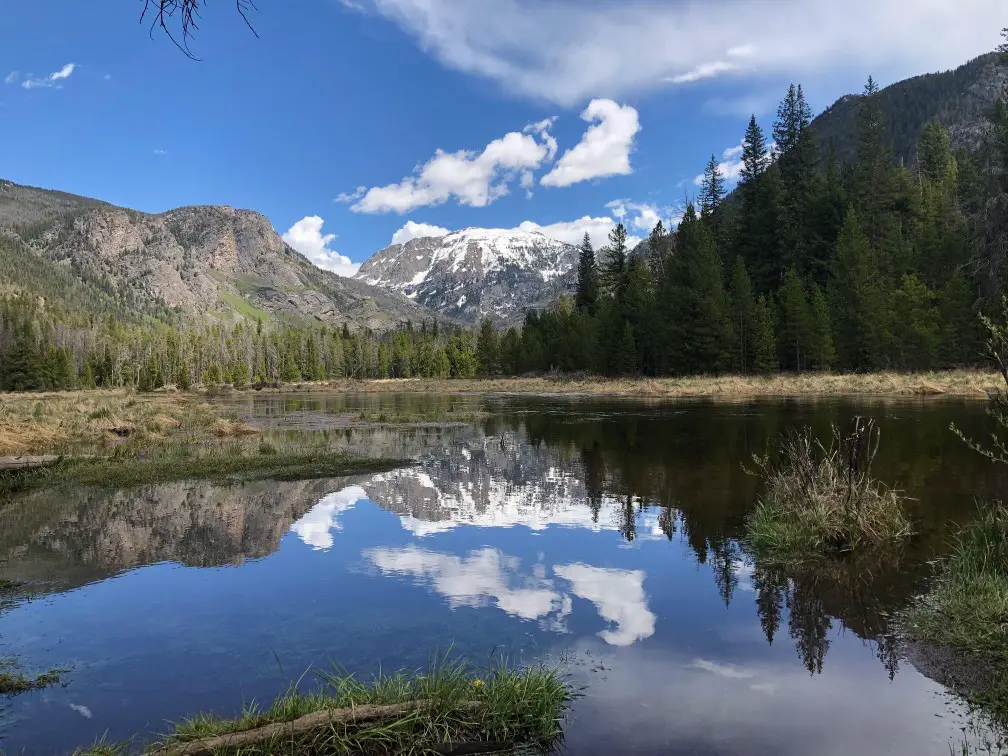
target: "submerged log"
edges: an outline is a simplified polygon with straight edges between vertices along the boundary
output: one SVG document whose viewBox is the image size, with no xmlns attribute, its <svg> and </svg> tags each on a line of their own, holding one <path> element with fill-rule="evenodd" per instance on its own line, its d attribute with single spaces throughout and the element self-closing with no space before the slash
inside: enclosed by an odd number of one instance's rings
<svg viewBox="0 0 1008 756">
<path fill-rule="evenodd" d="M 300 736 L 325 727 L 335 725 L 353 725 L 370 722 L 384 721 L 411 714 L 429 707 L 431 702 L 424 700 L 387 705 L 365 705 L 336 709 L 323 709 L 290 721 L 271 723 L 257 728 L 200 739 L 166 747 L 155 751 L 153 756 L 211 756 L 224 750 L 256 745 L 281 737 L 287 738 Z M 470 701 L 460 703 L 453 707 L 453 711 L 471 712 L 477 710 L 482 704 Z"/>
</svg>

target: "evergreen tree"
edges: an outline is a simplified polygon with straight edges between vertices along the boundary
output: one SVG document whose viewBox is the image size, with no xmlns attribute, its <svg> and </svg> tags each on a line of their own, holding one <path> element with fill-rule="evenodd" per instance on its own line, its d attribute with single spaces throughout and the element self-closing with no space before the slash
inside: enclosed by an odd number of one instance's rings
<svg viewBox="0 0 1008 756">
<path fill-rule="evenodd" d="M 725 195 L 725 181 L 715 155 L 712 154 L 704 173 L 699 199 L 702 216 L 710 216 L 718 209 Z"/>
<path fill-rule="evenodd" d="M 779 315 L 778 320 L 778 339 L 780 365 L 784 370 L 800 371 L 807 367 L 810 321 L 805 294 L 796 270 L 792 267 L 788 271 L 777 297 Z"/>
<path fill-rule="evenodd" d="M 578 308 L 586 311 L 592 315 L 596 314 L 599 295 L 599 282 L 594 250 L 589 236 L 586 231 L 580 249 L 577 284 L 576 303 Z"/>
<path fill-rule="evenodd" d="M 624 325 L 619 343 L 617 363 L 617 374 L 622 375 L 632 375 L 637 373 L 637 349 L 635 341 L 633 328 L 627 320 Z"/>
<path fill-rule="evenodd" d="M 757 373 L 764 374 L 771 373 L 778 369 L 778 361 L 775 337 L 775 320 L 772 307 L 767 301 L 765 296 L 761 295 L 755 302 L 753 318 L 754 322 L 754 339 L 753 346 L 754 368 Z"/>
<path fill-rule="evenodd" d="M 783 268 L 779 236 L 779 178 L 776 168 L 768 168 L 765 138 L 753 115 L 743 141 L 743 165 L 739 187 L 740 203 L 738 230 L 737 254 L 742 256 L 752 278 L 754 290 L 759 293 L 773 292 L 779 284 Z"/>
<path fill-rule="evenodd" d="M 662 299 L 665 312 L 662 317 L 665 326 L 662 358 L 658 361 L 667 371 L 690 374 L 719 371 L 732 362 L 731 347 L 731 318 L 722 282 L 722 275 L 713 236 L 707 226 L 697 218 L 693 206 L 689 204 L 676 234 L 676 252 L 669 264 Z"/>
<path fill-rule="evenodd" d="M 918 162 L 921 179 L 940 184 L 945 180 L 952 165 L 952 157 L 947 130 L 939 122 L 933 122 L 926 125 L 923 130 L 918 145 Z"/>
<path fill-rule="evenodd" d="M 818 371 L 829 371 L 833 366 L 836 358 L 833 339 L 832 328 L 827 300 L 823 290 L 817 286 L 813 285 L 810 296 L 809 309 L 810 316 L 808 357 L 811 368 Z"/>
<path fill-rule="evenodd" d="M 618 223 L 614 229 L 609 233 L 609 244 L 605 250 L 606 258 L 604 271 L 610 291 L 614 290 L 620 277 L 626 269 L 627 259 L 627 231 L 622 223 Z"/>
<path fill-rule="evenodd" d="M 730 285 L 730 299 L 732 311 L 732 326 L 735 342 L 736 365 L 740 373 L 744 374 L 750 372 L 753 366 L 754 334 L 752 288 L 750 279 L 742 257 L 737 257 L 732 273 Z"/>
<path fill-rule="evenodd" d="M 851 207 L 847 211 L 837 244 L 829 288 L 829 298 L 836 337 L 836 345 L 840 366 L 846 369 L 862 369 L 877 366 L 880 360 L 877 328 L 880 324 L 882 314 L 869 240 L 861 229 L 856 211 Z"/>
<path fill-rule="evenodd" d="M 479 364 L 479 374 L 485 377 L 491 377 L 497 375 L 499 371 L 499 350 L 497 334 L 490 319 L 486 317 L 481 324 L 477 345 L 477 356 Z"/>
</svg>

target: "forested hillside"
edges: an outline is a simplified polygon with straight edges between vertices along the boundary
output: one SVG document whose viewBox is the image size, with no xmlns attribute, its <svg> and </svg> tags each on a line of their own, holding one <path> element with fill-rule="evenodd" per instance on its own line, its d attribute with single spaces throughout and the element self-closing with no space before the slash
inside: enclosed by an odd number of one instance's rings
<svg viewBox="0 0 1008 756">
<path fill-rule="evenodd" d="M 911 168 L 915 164 L 916 148 L 924 127 L 930 122 L 938 122 L 948 130 L 952 149 L 977 150 L 990 126 L 990 117 L 995 104 L 1008 88 L 1008 72 L 999 63 L 997 53 L 990 53 L 970 61 L 952 71 L 925 74 L 901 81 L 880 90 L 878 98 L 879 107 L 888 125 L 888 135 L 895 160 Z M 851 162 L 856 158 L 860 101 L 860 97 L 848 95 L 840 99 L 811 122 L 821 145 L 834 145 L 838 161 Z"/>
</svg>

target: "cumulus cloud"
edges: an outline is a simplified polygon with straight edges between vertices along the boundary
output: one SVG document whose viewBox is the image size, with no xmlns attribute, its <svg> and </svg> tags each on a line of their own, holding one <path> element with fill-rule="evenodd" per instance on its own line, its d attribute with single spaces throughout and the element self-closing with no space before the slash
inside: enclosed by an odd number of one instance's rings
<svg viewBox="0 0 1008 756">
<path fill-rule="evenodd" d="M 578 144 L 564 153 L 551 171 L 541 178 L 541 184 L 550 187 L 564 187 L 591 179 L 632 173 L 629 156 L 633 146 L 635 136 L 640 130 L 639 116 L 635 108 L 604 99 L 596 99 L 591 101 L 580 117 L 591 124 Z"/>
<path fill-rule="evenodd" d="M 415 238 L 436 237 L 444 236 L 450 233 L 450 229 L 434 225 L 423 223 L 417 223 L 413 221 L 409 221 L 392 235 L 391 244 L 403 244 Z"/>
<path fill-rule="evenodd" d="M 291 525 L 290 531 L 296 534 L 301 541 L 315 550 L 325 551 L 331 548 L 334 542 L 332 532 L 342 530 L 340 516 L 346 511 L 353 508 L 358 502 L 367 498 L 366 492 L 360 486 L 350 486 L 324 497 L 300 519 Z"/>
<path fill-rule="evenodd" d="M 509 184 L 524 172 L 537 169 L 556 155 L 557 144 L 548 131 L 552 119 L 528 126 L 523 132 L 511 132 L 489 143 L 481 152 L 462 150 L 452 153 L 439 149 L 432 158 L 398 183 L 367 189 L 351 207 L 354 212 L 369 213 L 395 212 L 402 214 L 420 207 L 440 205 L 453 198 L 462 206 L 483 207 L 509 192 Z"/>
<path fill-rule="evenodd" d="M 377 548 L 364 551 L 364 556 L 385 575 L 408 575 L 430 584 L 433 589 L 446 598 L 451 607 L 480 607 L 493 604 L 508 614 L 527 620 L 539 619 L 563 609 L 561 597 L 550 581 L 533 575 L 521 575 L 519 559 L 507 556 L 492 548 L 484 548 L 463 557 L 408 546 L 404 548 Z"/>
<path fill-rule="evenodd" d="M 4 79 L 4 85 L 10 85 L 16 83 L 19 77 L 19 72 L 15 70 L 10 72 Z"/>
<path fill-rule="evenodd" d="M 625 199 L 616 199 L 604 205 L 610 211 L 614 217 L 622 221 L 629 229 L 649 233 L 655 226 L 659 220 L 665 221 L 676 214 L 672 208 L 660 208 L 653 204 L 633 202 Z"/>
<path fill-rule="evenodd" d="M 350 203 L 358 200 L 366 194 L 368 188 L 364 186 L 359 186 L 353 191 L 340 193 L 335 199 L 336 202 L 343 203 Z"/>
<path fill-rule="evenodd" d="M 335 234 L 322 234 L 323 218 L 317 216 L 307 216 L 296 223 L 282 235 L 284 241 L 319 267 L 324 268 L 346 277 L 354 276 L 361 263 L 353 263 L 349 258 L 332 249 L 330 245 L 336 238 Z"/>
<path fill-rule="evenodd" d="M 610 217 L 592 217 L 587 215 L 582 218 L 566 222 L 559 222 L 543 225 L 533 221 L 524 221 L 518 226 L 519 230 L 530 232 L 539 232 L 551 238 L 577 246 L 581 243 L 586 232 L 588 234 L 593 246 L 598 249 L 607 244 L 609 232 L 616 226 L 616 221 Z M 635 236 L 628 236 L 628 245 L 632 247 L 639 243 L 640 238 Z"/>
<path fill-rule="evenodd" d="M 345 5 L 382 14 L 412 36 L 420 47 L 447 67 L 491 79 L 510 92 L 571 107 L 595 96 L 619 97 L 653 88 L 708 71 L 708 75 L 791 76 L 800 71 L 807 80 L 841 70 L 872 71 L 883 80 L 952 67 L 995 47 L 1000 26 L 988 22 L 1004 13 L 1003 0 L 933 0 L 916 4 L 910 14 L 905 0 L 778 0 L 769 14 L 765 4 L 744 0 L 708 0 L 702 4 L 661 0 L 552 0 L 495 0 L 491 3 L 451 0 L 344 0 Z M 920 44 L 927 39 L 942 39 L 941 45 Z M 786 33 L 779 21 L 788 18 Z"/>
<path fill-rule="evenodd" d="M 68 63 L 59 70 L 46 76 L 40 77 L 33 77 L 30 75 L 22 81 L 21 86 L 26 89 L 55 86 L 60 82 L 69 78 L 77 68 L 77 64 L 73 63 Z"/>
<path fill-rule="evenodd" d="M 554 573 L 559 577 L 570 581 L 572 593 L 593 603 L 602 619 L 612 625 L 598 634 L 606 643 L 616 646 L 628 646 L 655 633 L 656 616 L 649 610 L 647 597 L 643 588 L 644 572 L 605 568 L 576 563 L 554 567 Z"/>
</svg>

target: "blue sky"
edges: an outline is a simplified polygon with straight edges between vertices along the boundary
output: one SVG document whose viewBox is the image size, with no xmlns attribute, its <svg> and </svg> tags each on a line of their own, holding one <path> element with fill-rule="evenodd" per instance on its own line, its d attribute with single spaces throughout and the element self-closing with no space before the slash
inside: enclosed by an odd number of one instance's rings
<svg viewBox="0 0 1008 756">
<path fill-rule="evenodd" d="M 395 238 L 469 226 L 538 228 L 570 242 L 587 232 L 600 244 L 616 218 L 623 218 L 634 235 L 674 216 L 710 155 L 717 153 L 729 174 L 750 111 L 770 130 L 776 105 L 790 81 L 801 82 L 817 112 L 844 93 L 858 91 L 870 72 L 883 84 L 918 73 L 953 67 L 994 47 L 1008 16 L 1000 0 L 845 0 L 289 0 L 260 0 L 250 17 L 259 38 L 246 29 L 231 0 L 212 0 L 191 48 L 202 60 L 189 61 L 164 37 L 137 23 L 143 0 L 109 3 L 0 1 L 0 177 L 26 184 L 60 189 L 151 212 L 192 204 L 225 204 L 259 210 L 299 249 L 318 263 L 344 273 Z"/>
</svg>

